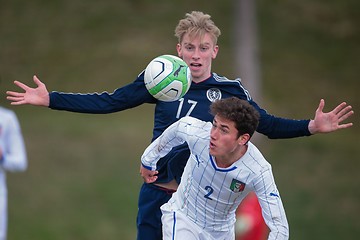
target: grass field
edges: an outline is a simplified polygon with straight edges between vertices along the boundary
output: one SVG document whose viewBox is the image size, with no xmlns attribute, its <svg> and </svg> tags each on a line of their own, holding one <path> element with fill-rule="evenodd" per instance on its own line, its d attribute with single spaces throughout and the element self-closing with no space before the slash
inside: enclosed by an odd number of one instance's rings
<svg viewBox="0 0 360 240">
<path fill-rule="evenodd" d="M 23 173 L 8 174 L 9 199 L 9 240 L 60 240 L 135 239 L 136 231 L 137 196 L 141 183 L 139 172 L 139 158 L 152 137 L 153 107 L 148 105 L 118 113 L 103 115 L 77 114 L 27 106 L 11 107 L 5 99 L 5 90 L 16 89 L 11 82 L 16 79 L 32 85 L 32 75 L 37 74 L 47 85 L 49 90 L 77 92 L 112 91 L 116 88 L 131 82 L 153 57 L 166 53 L 174 54 L 176 41 L 173 31 L 178 20 L 191 10 L 200 10 L 210 13 L 221 29 L 220 52 L 212 68 L 217 72 L 234 79 L 233 42 L 233 1 L 226 0 L 220 2 L 184 0 L 180 2 L 139 0 L 115 1 L 76 0 L 0 1 L 0 104 L 14 109 L 18 115 L 26 142 L 30 167 Z M 358 96 L 360 55 L 359 14 L 360 4 L 357 0 L 273 1 L 260 0 L 258 6 L 261 69 L 263 98 L 259 104 L 273 114 L 290 118 L 312 118 L 321 97 L 326 99 L 326 112 L 342 101 L 350 102 L 357 114 L 351 119 L 355 127 L 331 134 L 288 140 L 270 140 L 262 138 L 258 145 L 272 164 L 276 180 L 282 195 L 290 226 L 290 240 L 357 239 L 360 234 L 360 181 L 359 114 L 360 100 Z"/>
</svg>

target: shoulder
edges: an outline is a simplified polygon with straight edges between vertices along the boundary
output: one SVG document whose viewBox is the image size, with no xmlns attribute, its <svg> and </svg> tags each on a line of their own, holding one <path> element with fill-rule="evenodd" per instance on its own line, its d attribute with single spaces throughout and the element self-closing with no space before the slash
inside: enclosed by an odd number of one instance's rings
<svg viewBox="0 0 360 240">
<path fill-rule="evenodd" d="M 248 90 L 243 86 L 240 78 L 232 79 L 230 79 L 224 76 L 219 75 L 216 73 L 212 73 L 212 78 L 211 76 L 213 87 L 217 88 L 222 92 L 226 92 L 231 95 L 236 96 L 243 99 L 250 100 L 251 100 L 251 96 Z"/>
<path fill-rule="evenodd" d="M 211 124 L 211 122 L 207 122 L 191 116 L 186 116 L 181 118 L 180 117 L 179 123 L 184 124 L 190 126 L 194 126 L 199 127 L 206 126 L 210 124 Z"/>
<path fill-rule="evenodd" d="M 269 170 L 271 170 L 271 165 L 265 158 L 258 148 L 253 144 L 250 142 L 248 142 L 248 148 L 243 162 L 247 167 L 252 172 L 257 175 Z"/>
<path fill-rule="evenodd" d="M 188 133 L 188 135 L 192 135 L 196 136 L 205 135 L 210 131 L 212 124 L 211 122 L 202 121 L 202 120 L 189 116 L 187 116 L 182 118 L 178 121 L 179 125 L 179 128 Z"/>
<path fill-rule="evenodd" d="M 238 86 L 242 86 L 241 79 L 239 78 L 234 79 L 230 79 L 224 76 L 220 75 L 216 73 L 212 73 L 212 77 L 214 80 L 215 81 L 221 83 L 226 83 L 238 85 Z"/>
<path fill-rule="evenodd" d="M 188 123 L 192 124 L 192 123 L 196 124 L 195 123 L 203 122 L 203 121 L 194 117 L 190 116 L 187 116 L 180 118 L 179 122 Z"/>
<path fill-rule="evenodd" d="M 194 117 L 189 116 L 185 116 L 185 117 L 180 118 L 179 122 L 187 124 L 196 125 L 201 125 L 212 124 L 209 122 L 207 122 Z"/>
</svg>

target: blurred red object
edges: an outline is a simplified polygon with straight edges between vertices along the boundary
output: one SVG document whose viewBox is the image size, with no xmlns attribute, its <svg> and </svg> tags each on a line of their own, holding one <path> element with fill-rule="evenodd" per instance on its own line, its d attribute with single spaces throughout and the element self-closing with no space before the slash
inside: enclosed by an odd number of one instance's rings
<svg viewBox="0 0 360 240">
<path fill-rule="evenodd" d="M 265 240 L 268 236 L 269 230 L 262 216 L 261 209 L 259 202 L 255 193 L 251 192 L 242 202 L 239 206 L 236 212 L 236 222 L 235 226 L 236 240 Z"/>
</svg>

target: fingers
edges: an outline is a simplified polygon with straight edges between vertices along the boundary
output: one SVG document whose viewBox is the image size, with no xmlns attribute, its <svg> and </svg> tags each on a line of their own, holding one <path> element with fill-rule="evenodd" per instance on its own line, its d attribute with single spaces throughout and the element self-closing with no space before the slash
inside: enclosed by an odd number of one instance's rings
<svg viewBox="0 0 360 240">
<path fill-rule="evenodd" d="M 24 99 L 24 97 L 20 96 L 7 96 L 7 100 L 14 101 L 20 101 Z"/>
<path fill-rule="evenodd" d="M 318 112 L 322 112 L 325 105 L 325 103 L 324 99 L 321 99 L 318 107 L 316 111 Z"/>
<path fill-rule="evenodd" d="M 25 103 L 24 97 L 24 93 L 15 92 L 11 91 L 7 91 L 6 93 L 7 95 L 6 99 L 11 101 L 11 105 L 20 105 Z"/>
<path fill-rule="evenodd" d="M 15 86 L 16 85 L 22 89 L 26 91 L 29 89 L 29 86 L 26 85 L 16 80 L 14 82 Z"/>
<path fill-rule="evenodd" d="M 35 74 L 33 77 L 33 81 L 38 85 L 36 86 L 39 86 L 43 84 L 38 78 Z"/>
<path fill-rule="evenodd" d="M 157 178 L 158 171 L 154 171 L 148 170 L 144 168 L 141 165 L 140 169 L 140 173 L 141 177 L 145 180 L 143 181 L 147 183 L 152 183 L 156 181 L 158 177 Z"/>
<path fill-rule="evenodd" d="M 348 106 L 344 107 L 345 105 L 342 107 L 344 108 L 338 109 L 338 113 L 336 113 L 337 115 L 342 116 L 346 115 L 346 114 L 350 113 L 351 116 L 353 114 L 352 107 L 353 106 Z"/>
<path fill-rule="evenodd" d="M 354 111 L 352 110 L 352 106 L 346 106 L 346 103 L 344 102 L 340 104 L 333 110 L 334 115 L 335 114 L 336 114 L 338 121 L 338 123 L 340 123 L 344 121 L 354 114 Z M 352 125 L 352 123 L 348 123 L 346 124 L 345 124 L 338 125 L 340 129 L 351 127 Z"/>
<path fill-rule="evenodd" d="M 156 181 L 158 177 L 157 178 L 158 171 L 151 171 L 150 173 L 143 177 L 145 182 L 147 183 L 151 183 Z"/>
<path fill-rule="evenodd" d="M 333 109 L 330 113 L 337 115 L 339 122 L 343 121 L 349 117 L 354 114 L 354 111 L 352 111 L 352 106 L 346 104 L 348 103 L 345 102 L 343 102 L 341 103 Z M 321 99 L 320 102 L 319 106 L 317 110 L 318 111 L 323 111 L 323 109 L 325 105 L 325 103 L 323 99 Z"/>
<path fill-rule="evenodd" d="M 6 94 L 8 95 L 7 99 L 12 100 L 9 98 L 16 97 L 23 97 L 24 95 L 24 93 L 15 92 L 11 91 L 7 91 Z"/>
<path fill-rule="evenodd" d="M 349 106 L 345 106 L 348 104 L 346 102 L 342 102 L 342 103 L 337 106 L 337 107 L 333 109 L 333 112 L 336 114 L 340 113 L 341 115 L 341 112 L 348 111 L 353 107 Z"/>
<path fill-rule="evenodd" d="M 157 176 L 150 176 L 152 177 L 148 176 L 150 177 L 143 177 L 144 181 L 144 182 L 148 183 L 152 183 L 156 181 L 157 180 Z"/>
<path fill-rule="evenodd" d="M 353 126 L 353 123 L 349 123 L 345 124 L 342 124 L 338 126 L 339 129 L 343 129 L 348 128 Z"/>
<path fill-rule="evenodd" d="M 337 115 L 338 121 L 338 129 L 344 129 L 353 126 L 353 123 L 339 124 L 344 121 L 354 114 L 354 111 L 352 110 L 352 106 L 349 105 L 347 106 L 346 102 L 344 102 L 340 104 L 332 111 Z"/>
<path fill-rule="evenodd" d="M 20 88 L 26 91 L 29 89 L 30 89 L 30 87 L 23 83 L 19 81 L 15 80 L 14 83 L 16 85 Z M 36 75 L 34 75 L 33 78 L 33 80 L 37 86 L 43 85 L 43 83 L 38 79 Z"/>
<path fill-rule="evenodd" d="M 351 106 L 347 111 L 343 113 L 342 110 L 340 115 L 339 113 L 340 117 L 338 119 L 339 122 L 343 122 L 344 121 L 354 114 L 354 111 L 351 110 L 350 112 Z"/>
<path fill-rule="evenodd" d="M 144 178 L 144 181 L 147 183 L 152 183 L 156 181 L 158 177 L 157 176 L 154 176 L 150 177 Z"/>
<path fill-rule="evenodd" d="M 7 95 L 7 100 L 9 100 L 12 102 L 9 104 L 14 105 L 20 105 L 28 103 L 26 102 L 24 97 L 23 94 L 14 92 L 7 92 L 8 96 Z"/>
<path fill-rule="evenodd" d="M 10 104 L 16 106 L 17 105 L 21 105 L 26 104 L 28 103 L 24 100 L 14 100 L 10 102 Z"/>
</svg>

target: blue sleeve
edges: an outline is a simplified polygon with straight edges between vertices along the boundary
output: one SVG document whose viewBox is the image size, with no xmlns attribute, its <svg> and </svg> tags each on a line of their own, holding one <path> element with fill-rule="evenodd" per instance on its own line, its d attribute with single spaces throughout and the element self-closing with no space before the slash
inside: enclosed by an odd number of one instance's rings
<svg viewBox="0 0 360 240">
<path fill-rule="evenodd" d="M 80 93 L 73 93 L 51 92 L 50 95 L 50 103 L 49 108 L 57 110 L 64 110 L 74 112 L 85 113 L 102 114 L 116 112 L 135 107 L 145 103 L 155 103 L 156 99 L 151 96 L 144 85 L 143 77 L 143 73 L 141 73 L 134 82 L 117 89 L 111 93 L 106 92 L 98 93 L 88 93 L 84 94 Z"/>
<path fill-rule="evenodd" d="M 294 137 L 310 136 L 311 134 L 308 129 L 308 125 L 310 120 L 299 120 L 289 119 L 277 117 L 267 113 L 267 111 L 259 107 L 252 99 L 248 101 L 259 111 L 260 115 L 260 119 L 258 127 L 256 131 L 267 136 L 268 138 L 273 139 L 296 138 Z"/>
</svg>

